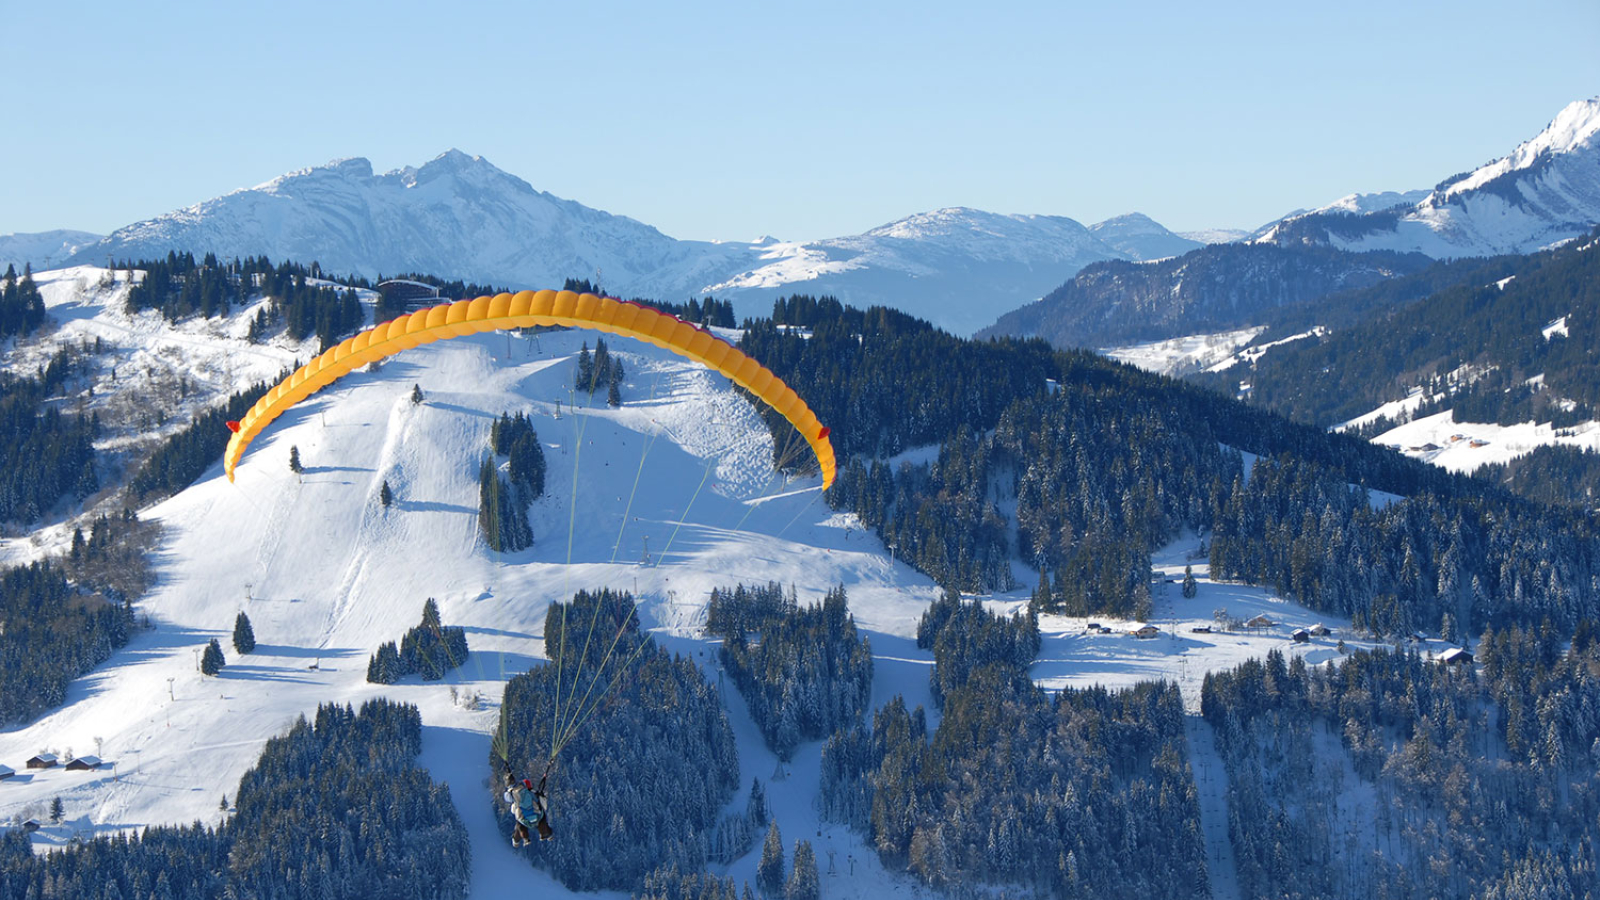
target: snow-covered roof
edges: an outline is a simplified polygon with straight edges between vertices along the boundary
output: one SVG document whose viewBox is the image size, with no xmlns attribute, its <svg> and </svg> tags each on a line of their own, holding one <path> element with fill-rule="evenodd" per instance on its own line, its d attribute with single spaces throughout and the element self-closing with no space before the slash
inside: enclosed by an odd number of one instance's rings
<svg viewBox="0 0 1600 900">
<path fill-rule="evenodd" d="M 0 764 L 0 777 L 15 774 L 14 770 L 6 765 Z"/>
<path fill-rule="evenodd" d="M 1438 659 L 1443 662 L 1453 662 L 1459 660 L 1472 659 L 1471 652 L 1461 648 L 1451 648 L 1438 655 Z"/>
<path fill-rule="evenodd" d="M 79 766 L 91 768 L 97 767 L 102 764 L 102 760 L 98 757 L 93 755 L 85 754 L 76 757 L 68 766 Z"/>
<path fill-rule="evenodd" d="M 36 761 L 41 762 L 56 762 L 58 758 L 54 753 L 40 753 L 30 758 L 30 762 Z"/>
</svg>

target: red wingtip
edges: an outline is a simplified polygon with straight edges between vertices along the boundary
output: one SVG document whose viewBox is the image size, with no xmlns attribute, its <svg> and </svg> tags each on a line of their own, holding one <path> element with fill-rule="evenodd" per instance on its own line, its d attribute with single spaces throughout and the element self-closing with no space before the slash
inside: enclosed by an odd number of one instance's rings
<svg viewBox="0 0 1600 900">
<path fill-rule="evenodd" d="M 818 437 L 820 439 L 824 439 L 829 437 L 831 430 L 826 426 L 821 426 Z"/>
<path fill-rule="evenodd" d="M 241 430 L 241 423 L 236 420 L 230 420 L 226 422 L 228 429 L 236 434 Z"/>
</svg>

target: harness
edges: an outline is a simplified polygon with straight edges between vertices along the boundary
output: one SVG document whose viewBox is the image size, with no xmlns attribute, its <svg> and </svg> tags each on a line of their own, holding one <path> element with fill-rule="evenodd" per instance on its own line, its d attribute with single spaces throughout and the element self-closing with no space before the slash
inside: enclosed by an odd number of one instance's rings
<svg viewBox="0 0 1600 900">
<path fill-rule="evenodd" d="M 538 808 L 537 798 L 534 792 L 524 787 L 518 787 L 517 804 L 515 814 L 518 821 L 525 825 L 535 824 L 543 815 Z"/>
</svg>

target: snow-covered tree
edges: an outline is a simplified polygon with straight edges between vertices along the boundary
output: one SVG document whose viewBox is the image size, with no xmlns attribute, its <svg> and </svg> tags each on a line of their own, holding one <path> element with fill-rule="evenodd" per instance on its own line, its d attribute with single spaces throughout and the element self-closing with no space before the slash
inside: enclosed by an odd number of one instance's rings
<svg viewBox="0 0 1600 900">
<path fill-rule="evenodd" d="M 782 838 L 777 822 L 773 821 L 770 825 L 763 844 L 763 848 L 757 871 L 757 884 L 768 898 L 777 898 L 783 895 L 785 887 L 785 862 Z"/>
</svg>

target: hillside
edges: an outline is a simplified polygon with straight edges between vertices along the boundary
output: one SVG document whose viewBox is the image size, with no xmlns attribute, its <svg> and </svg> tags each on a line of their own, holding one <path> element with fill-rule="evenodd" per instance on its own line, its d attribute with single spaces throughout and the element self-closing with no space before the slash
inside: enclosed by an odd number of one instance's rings
<svg viewBox="0 0 1600 900">
<path fill-rule="evenodd" d="M 294 408 L 252 445 L 231 485 L 214 464 L 194 485 L 140 512 L 166 531 L 154 560 L 157 585 L 136 604 L 151 625 L 97 670 L 73 682 L 65 706 L 0 732 L 0 759 L 14 766 L 37 751 L 97 752 L 114 770 L 27 772 L 0 785 L 0 820 L 39 816 L 60 795 L 66 819 L 34 836 L 38 847 L 150 823 L 217 822 L 217 795 L 230 792 L 268 739 L 320 704 L 388 697 L 422 709 L 422 765 L 447 786 L 473 846 L 472 896 L 502 895 L 513 883 L 564 897 L 571 893 L 510 849 L 489 803 L 485 767 L 505 680 L 544 665 L 545 609 L 583 587 L 635 591 L 643 629 L 719 684 L 716 644 L 704 637 L 709 591 L 737 583 L 790 585 L 807 604 L 840 585 L 874 658 L 869 710 L 915 708 L 929 729 L 969 727 L 973 692 L 947 710 L 932 692 L 929 667 L 963 643 L 923 646 L 925 614 L 942 593 L 925 572 L 937 572 L 940 539 L 998 523 L 1000 561 L 1022 586 L 983 592 L 976 604 L 998 614 L 1039 612 L 1027 679 L 1051 691 L 1107 686 L 1134 727 L 1180 739 L 1187 753 L 1158 763 L 1162 777 L 1182 784 L 1218 767 L 1209 729 L 1196 719 L 1202 678 L 1277 649 L 1319 666 L 1369 642 L 1367 631 L 1472 623 L 1583 615 L 1594 606 L 1585 527 L 1352 439 L 1298 426 L 1225 398 L 1080 354 L 1053 354 L 1042 344 L 964 342 L 900 314 L 797 299 L 783 306 L 784 327 L 762 322 L 738 338 L 798 385 L 846 446 L 895 448 L 888 502 L 878 475 L 891 466 L 857 455 L 826 499 L 814 479 L 773 472 L 774 432 L 727 380 L 662 351 L 619 339 L 611 347 L 627 371 L 617 409 L 572 394 L 575 359 L 591 333 L 487 334 L 429 345 L 352 376 Z M 729 689 L 723 695 L 738 752 L 739 785 L 761 778 L 784 835 L 805 835 L 833 865 L 825 896 L 864 899 L 890 890 L 925 897 L 939 872 L 882 852 L 867 833 L 824 814 L 818 798 L 837 788 L 823 742 L 802 742 L 781 766 L 752 710 Z M 550 468 L 544 496 L 531 506 L 532 548 L 493 554 L 478 535 L 478 471 L 501 411 L 529 412 Z M 367 684 L 365 659 L 433 597 L 446 624 L 463 626 L 472 653 L 443 683 Z M 167 322 L 151 310 L 133 344 L 187 339 L 184 364 L 213 373 L 240 345 L 226 333 L 247 319 L 237 310 L 227 320 Z M 1226 794 L 1206 783 L 1182 814 L 1219 847 L 1200 873 L 1216 896 L 1235 896 Z M 57 293 L 51 307 L 128 328 L 101 292 L 124 290 L 88 274 L 40 276 Z M 209 679 L 195 671 L 197 652 L 212 636 L 226 641 L 240 611 L 252 620 L 258 647 Z M 860 405 L 860 398 L 910 371 L 935 370 L 961 387 L 909 403 Z M 1089 690 L 1047 701 L 1071 734 L 1090 740 L 1105 692 Z M 1120 824 L 1142 852 L 1165 849 L 1140 842 L 1141 780 L 1121 771 L 1115 793 L 1131 814 Z M 754 882 L 760 854 L 753 845 L 712 872 Z M 1144 642 L 1120 633 L 1140 624 L 1117 612 L 1132 599 L 1161 636 Z M 1195 632 L 1261 614 L 1278 624 L 1260 631 Z M 1320 622 L 1334 633 L 1294 644 L 1286 630 Z M 1062 575 L 1102 561 L 1097 586 Z M 1302 523 L 1343 523 L 1337 534 L 1294 533 Z M 50 542 L 21 540 L 12 558 L 36 557 Z M 929 430 L 948 435 L 939 448 L 904 440 Z M 1022 715 L 1009 705 L 978 702 L 985 716 Z M 1056 585 L 1040 584 L 1036 561 L 1049 560 Z M 1179 586 L 1185 567 L 1198 575 L 1191 598 Z M 289 448 L 297 448 L 304 471 L 289 471 Z M 1016 871 L 1000 856 L 983 871 Z M 1058 502 L 1064 487 L 1081 494 L 1079 503 Z M 1159 677 L 1180 690 L 1136 685 Z M 1024 474 L 1007 457 L 1037 462 Z M 1138 713 L 1161 690 L 1169 700 Z"/>
<path fill-rule="evenodd" d="M 1327 427 L 1357 430 L 1384 444 L 1457 471 L 1472 472 L 1487 464 L 1505 465 L 1541 446 L 1600 449 L 1594 435 L 1600 402 L 1600 375 L 1591 351 L 1597 340 L 1594 321 L 1600 313 L 1600 256 L 1592 237 L 1555 251 L 1491 264 L 1490 269 L 1456 266 L 1483 279 L 1444 288 L 1423 299 L 1396 306 L 1367 323 L 1272 348 L 1257 357 L 1249 373 L 1230 371 L 1208 377 L 1219 389 L 1233 390 L 1241 378 L 1250 383 L 1250 401 L 1297 419 Z"/>
<path fill-rule="evenodd" d="M 1036 302 L 1002 315 L 994 324 L 978 332 L 980 337 L 1017 336 L 1041 337 L 1060 347 L 1100 347 L 1257 326 L 1281 307 L 1315 300 L 1335 292 L 1359 288 L 1424 269 L 1430 262 L 1424 255 L 1382 252 L 1356 254 L 1325 248 L 1230 243 L 1209 245 L 1179 257 L 1151 263 L 1108 262 L 1090 266 Z"/>
</svg>

